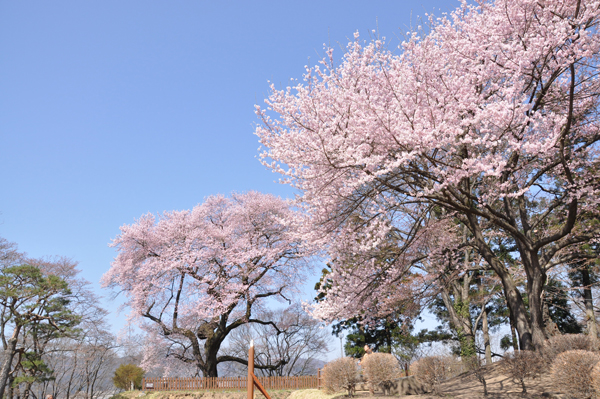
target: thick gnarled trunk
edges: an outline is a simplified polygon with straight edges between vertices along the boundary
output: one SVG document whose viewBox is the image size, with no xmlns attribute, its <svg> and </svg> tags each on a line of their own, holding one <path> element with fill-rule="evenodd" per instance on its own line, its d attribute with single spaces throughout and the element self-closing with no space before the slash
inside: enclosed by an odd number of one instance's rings
<svg viewBox="0 0 600 399">
<path fill-rule="evenodd" d="M 542 349 L 547 338 L 545 332 L 545 324 L 543 314 L 543 293 L 547 278 L 546 273 L 540 265 L 539 258 L 536 250 L 528 249 L 525 244 L 517 240 L 516 242 L 524 269 L 527 275 L 527 291 L 529 304 L 530 324 L 533 345 L 536 350 Z"/>
<path fill-rule="evenodd" d="M 204 350 L 204 363 L 201 369 L 204 377 L 218 377 L 218 352 L 220 347 L 222 343 L 222 339 L 220 339 L 220 334 L 217 332 L 211 337 L 205 341 Z"/>
<path fill-rule="evenodd" d="M 515 281 L 503 262 L 499 260 L 487 243 L 475 216 L 471 214 L 467 216 L 469 223 L 469 227 L 473 235 L 473 243 L 480 254 L 500 279 L 502 283 L 506 301 L 513 318 L 514 324 L 519 336 L 519 348 L 526 350 L 533 350 L 534 346 L 531 327 L 524 301 Z"/>
</svg>

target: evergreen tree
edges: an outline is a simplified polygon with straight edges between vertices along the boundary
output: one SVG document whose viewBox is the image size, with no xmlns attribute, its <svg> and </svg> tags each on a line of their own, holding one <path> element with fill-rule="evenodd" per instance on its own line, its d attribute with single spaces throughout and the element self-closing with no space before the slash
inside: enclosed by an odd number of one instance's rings
<svg viewBox="0 0 600 399">
<path fill-rule="evenodd" d="M 0 305 L 3 309 L 1 320 L 3 334 L 11 330 L 11 336 L 5 343 L 5 354 L 0 373 L 0 398 L 4 395 L 14 358 L 17 353 L 26 353 L 20 366 L 30 371 L 29 378 L 49 374 L 35 349 L 36 339 L 43 335 L 63 336 L 71 334 L 80 320 L 79 316 L 73 313 L 69 307 L 71 291 L 66 281 L 59 277 L 51 274 L 46 275 L 37 267 L 28 264 L 0 269 Z M 16 346 L 24 334 L 34 338 L 34 351 L 29 353 Z"/>
</svg>

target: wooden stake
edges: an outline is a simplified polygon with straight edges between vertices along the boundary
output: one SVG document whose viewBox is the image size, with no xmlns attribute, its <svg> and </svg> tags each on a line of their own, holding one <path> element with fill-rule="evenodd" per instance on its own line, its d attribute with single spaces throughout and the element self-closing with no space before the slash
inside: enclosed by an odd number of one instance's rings
<svg viewBox="0 0 600 399">
<path fill-rule="evenodd" d="M 254 344 L 252 339 L 250 345 L 248 359 L 248 370 L 247 393 L 247 399 L 254 399 L 254 388 L 255 384 L 259 390 L 267 399 L 271 399 L 270 395 L 266 391 L 254 373 Z"/>
<path fill-rule="evenodd" d="M 261 384 L 257 377 L 254 374 L 253 377 L 253 381 L 256 386 L 259 390 L 267 399 L 271 399 L 270 395 L 267 392 Z"/>
<path fill-rule="evenodd" d="M 252 339 L 250 345 L 248 359 L 248 369 L 247 392 L 247 399 L 254 399 L 254 383 L 253 379 L 254 373 L 254 344 Z"/>
</svg>

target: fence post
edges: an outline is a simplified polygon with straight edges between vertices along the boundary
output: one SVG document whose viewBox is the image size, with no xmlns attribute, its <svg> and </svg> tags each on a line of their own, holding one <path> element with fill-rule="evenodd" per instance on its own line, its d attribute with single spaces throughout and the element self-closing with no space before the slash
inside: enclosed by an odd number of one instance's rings
<svg viewBox="0 0 600 399">
<path fill-rule="evenodd" d="M 321 388 L 321 370 L 319 367 L 317 374 L 317 389 L 320 390 Z"/>
</svg>

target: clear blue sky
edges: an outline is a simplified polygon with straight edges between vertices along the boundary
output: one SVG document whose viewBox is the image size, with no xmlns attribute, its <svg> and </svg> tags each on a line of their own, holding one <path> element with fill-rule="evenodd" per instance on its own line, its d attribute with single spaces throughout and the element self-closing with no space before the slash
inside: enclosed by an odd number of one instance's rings
<svg viewBox="0 0 600 399">
<path fill-rule="evenodd" d="M 459 1 L 200 1 L 104 0 L 88 1 L 0 1 L 0 234 L 33 257 L 60 255 L 79 261 L 83 275 L 102 296 L 98 280 L 108 269 L 116 252 L 106 246 L 122 225 L 131 223 L 143 213 L 192 208 L 210 194 L 255 190 L 291 197 L 292 190 L 275 182 L 279 177 L 266 170 L 257 160 L 258 139 L 253 135 L 254 104 L 262 103 L 268 92 L 268 80 L 287 86 L 290 78 L 301 78 L 306 63 L 314 64 L 323 54 L 323 43 L 331 43 L 340 57 L 338 42 L 344 47 L 357 29 L 365 39 L 374 28 L 396 46 L 403 32 L 427 11 L 439 15 L 456 7 Z M 125 315 L 116 316 L 116 302 L 104 301 L 115 330 L 123 325 Z"/>
</svg>

